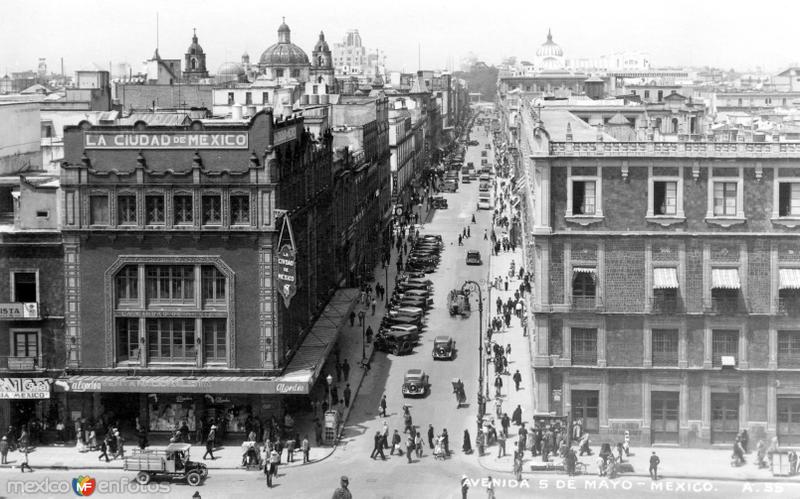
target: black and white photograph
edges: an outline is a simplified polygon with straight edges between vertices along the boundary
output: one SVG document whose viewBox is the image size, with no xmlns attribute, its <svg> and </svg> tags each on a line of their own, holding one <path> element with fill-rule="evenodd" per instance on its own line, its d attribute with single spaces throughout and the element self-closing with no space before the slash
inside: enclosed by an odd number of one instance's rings
<svg viewBox="0 0 800 499">
<path fill-rule="evenodd" d="M 688 1 L 644 2 L 423 1 L 132 0 L 110 1 L 3 0 L 0 4 L 0 499 L 118 498 L 191 499 L 383 499 L 650 498 L 747 499 L 800 497 L 800 49 L 797 2 Z"/>
</svg>

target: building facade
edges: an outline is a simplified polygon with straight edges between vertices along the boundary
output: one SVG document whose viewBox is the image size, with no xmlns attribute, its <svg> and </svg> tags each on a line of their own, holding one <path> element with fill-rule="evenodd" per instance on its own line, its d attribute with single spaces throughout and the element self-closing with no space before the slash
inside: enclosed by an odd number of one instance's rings
<svg viewBox="0 0 800 499">
<path fill-rule="evenodd" d="M 800 242 L 796 231 L 800 199 L 800 149 L 793 143 L 626 142 L 577 137 L 577 132 L 563 131 L 526 101 L 519 111 L 518 144 L 523 163 L 528 232 L 533 234 L 527 265 L 536 275 L 532 307 L 536 342 L 533 361 L 536 409 L 582 419 L 585 431 L 619 442 L 626 430 L 640 444 L 667 443 L 687 446 L 730 445 L 740 429 L 748 429 L 753 440 L 778 436 L 782 445 L 800 442 L 796 413 L 800 413 L 800 331 L 797 313 Z"/>
</svg>

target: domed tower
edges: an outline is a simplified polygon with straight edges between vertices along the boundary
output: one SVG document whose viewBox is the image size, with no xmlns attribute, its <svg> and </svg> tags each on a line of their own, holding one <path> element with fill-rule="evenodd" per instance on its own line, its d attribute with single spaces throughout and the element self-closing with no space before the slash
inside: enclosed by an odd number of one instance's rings
<svg viewBox="0 0 800 499">
<path fill-rule="evenodd" d="M 185 68 L 183 72 L 183 79 L 186 81 L 196 81 L 205 78 L 209 76 L 206 66 L 206 56 L 202 48 L 198 42 L 198 38 L 196 34 L 196 29 L 193 29 L 192 43 L 188 48 L 185 57 Z"/>
<path fill-rule="evenodd" d="M 312 52 L 312 65 L 310 73 L 310 80 L 315 85 L 325 85 L 328 89 L 332 88 L 334 81 L 334 70 L 332 62 L 332 56 L 330 48 L 325 39 L 324 32 L 321 31 L 317 42 Z M 324 91 L 321 93 L 327 93 Z"/>
<path fill-rule="evenodd" d="M 561 47 L 553 41 L 551 32 L 549 29 L 548 32 L 547 41 L 539 47 L 536 53 L 538 70 L 543 71 L 564 69 L 565 64 L 563 51 Z"/>
<path fill-rule="evenodd" d="M 299 82 L 306 82 L 309 78 L 309 70 L 311 66 L 307 55 L 301 48 L 291 42 L 290 29 L 284 20 L 278 30 L 278 43 L 267 48 L 262 54 L 259 61 L 259 70 L 269 78 L 278 81 L 286 81 L 293 79 Z"/>
</svg>

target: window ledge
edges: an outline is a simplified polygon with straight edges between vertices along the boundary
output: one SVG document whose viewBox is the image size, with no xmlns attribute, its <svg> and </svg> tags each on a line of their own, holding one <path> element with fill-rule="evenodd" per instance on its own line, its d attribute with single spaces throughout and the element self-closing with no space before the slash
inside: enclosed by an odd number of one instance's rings
<svg viewBox="0 0 800 499">
<path fill-rule="evenodd" d="M 715 216 L 713 217 L 706 217 L 705 219 L 706 223 L 713 225 L 717 225 L 723 227 L 730 227 L 734 225 L 743 224 L 747 221 L 745 217 L 723 217 Z"/>
<path fill-rule="evenodd" d="M 651 215 L 646 217 L 646 221 L 651 223 L 658 224 L 662 226 L 668 226 L 678 224 L 685 222 L 686 218 L 681 216 L 663 215 Z"/>
<path fill-rule="evenodd" d="M 602 222 L 605 218 L 601 215 L 568 215 L 564 217 L 567 222 L 574 223 L 584 226 L 596 223 Z"/>
<path fill-rule="evenodd" d="M 781 217 L 779 218 L 772 218 L 771 220 L 773 224 L 781 225 L 786 227 L 793 228 L 800 226 L 800 217 Z"/>
</svg>

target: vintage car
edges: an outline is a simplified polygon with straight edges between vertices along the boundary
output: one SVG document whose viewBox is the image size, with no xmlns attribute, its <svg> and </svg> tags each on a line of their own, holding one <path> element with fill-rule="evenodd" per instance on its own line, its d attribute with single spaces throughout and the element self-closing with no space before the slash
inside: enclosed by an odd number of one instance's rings
<svg viewBox="0 0 800 499">
<path fill-rule="evenodd" d="M 443 183 L 442 190 L 444 192 L 457 192 L 458 190 L 458 180 L 457 178 L 454 180 L 448 179 Z"/>
<path fill-rule="evenodd" d="M 487 150 L 482 150 L 481 153 L 481 157 L 487 157 Z"/>
<path fill-rule="evenodd" d="M 480 252 L 476 250 L 468 250 L 466 256 L 466 265 L 482 265 L 482 262 Z"/>
<path fill-rule="evenodd" d="M 398 317 L 405 316 L 410 317 L 415 319 L 424 317 L 424 309 L 420 307 L 410 306 L 399 306 L 395 307 L 391 307 L 386 314 L 390 317 Z"/>
<path fill-rule="evenodd" d="M 447 199 L 442 196 L 438 196 L 433 198 L 433 207 L 436 209 L 446 209 L 448 208 L 448 204 Z"/>
<path fill-rule="evenodd" d="M 493 208 L 492 204 L 490 200 L 485 198 L 480 198 L 477 204 L 477 209 L 482 210 L 490 210 Z"/>
<path fill-rule="evenodd" d="M 402 393 L 404 397 L 415 396 L 424 396 L 428 393 L 429 385 L 429 378 L 422 369 L 409 369 L 404 376 L 404 382 L 402 386 Z"/>
<path fill-rule="evenodd" d="M 430 291 L 432 285 L 418 280 L 405 280 L 397 283 L 396 288 L 401 292 L 414 289 L 419 290 Z M 410 258 L 409 263 L 417 259 Z"/>
<path fill-rule="evenodd" d="M 395 315 L 397 316 L 385 315 L 382 320 L 379 327 L 379 331 L 383 331 L 390 330 L 394 326 L 413 326 L 418 327 L 422 325 L 422 317 L 413 317 L 405 315 Z"/>
<path fill-rule="evenodd" d="M 479 192 L 489 192 L 491 188 L 491 186 L 486 182 L 481 182 L 479 186 Z"/>
<path fill-rule="evenodd" d="M 433 285 L 433 281 L 425 277 L 409 276 L 399 282 L 406 283 L 410 285 L 422 285 L 426 286 L 428 290 L 432 289 Z"/>
<path fill-rule="evenodd" d="M 479 144 L 480 143 L 476 140 L 471 140 L 467 143 L 471 146 L 478 146 Z"/>
<path fill-rule="evenodd" d="M 396 275 L 396 282 L 407 279 L 411 278 L 426 279 L 426 274 L 421 272 L 401 272 Z M 428 280 L 431 283 L 432 285 L 432 281 Z"/>
<path fill-rule="evenodd" d="M 448 307 L 450 315 L 453 316 L 457 315 L 468 316 L 470 312 L 470 304 L 468 296 L 460 289 L 452 289 L 448 295 Z"/>
<path fill-rule="evenodd" d="M 374 341 L 374 346 L 376 350 L 386 352 L 395 355 L 401 355 L 411 353 L 418 340 L 418 334 L 404 332 L 401 330 L 388 330 L 377 335 Z"/>
<path fill-rule="evenodd" d="M 462 176 L 462 184 L 467 184 L 471 183 L 471 181 L 470 176 L 465 174 L 465 175 Z"/>
<path fill-rule="evenodd" d="M 161 478 L 173 480 L 185 480 L 189 485 L 198 486 L 208 475 L 208 470 L 205 464 L 191 461 L 190 456 L 191 445 L 187 443 L 171 443 L 163 450 L 153 450 L 135 451 L 124 458 L 123 470 L 128 471 L 137 471 L 136 480 L 140 485 L 148 485 L 153 478 Z"/>
<path fill-rule="evenodd" d="M 491 145 L 492 144 L 488 143 L 484 145 L 486 150 L 490 150 L 491 149 Z"/>
<path fill-rule="evenodd" d="M 435 262 L 425 261 L 417 259 L 409 259 L 406 263 L 406 269 L 412 271 L 419 271 L 427 273 L 432 273 L 436 271 L 437 265 Z"/>
<path fill-rule="evenodd" d="M 429 308 L 431 304 L 429 299 L 424 297 L 412 296 L 398 295 L 397 299 L 391 302 L 393 305 L 405 307 L 417 307 L 425 309 Z"/>
<path fill-rule="evenodd" d="M 403 299 L 413 298 L 416 299 L 421 299 L 425 300 L 430 303 L 434 302 L 430 291 L 426 290 L 418 289 L 409 289 L 401 293 Z"/>
<path fill-rule="evenodd" d="M 455 341 L 449 336 L 435 336 L 432 354 L 434 360 L 443 359 L 453 360 L 455 351 Z"/>
</svg>

